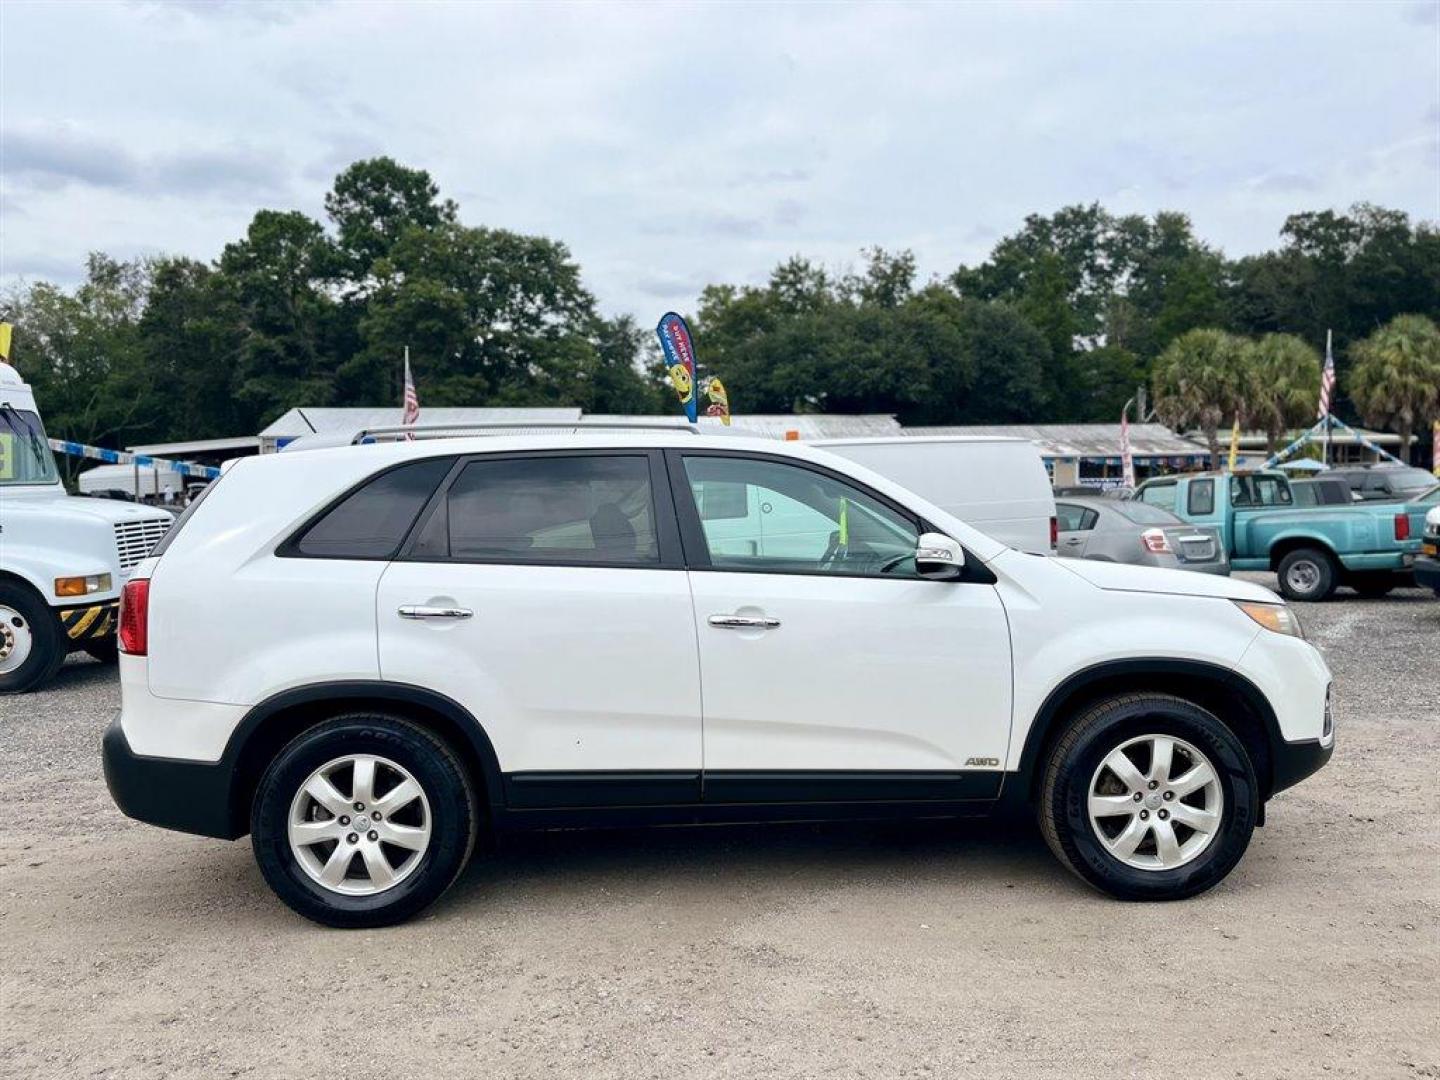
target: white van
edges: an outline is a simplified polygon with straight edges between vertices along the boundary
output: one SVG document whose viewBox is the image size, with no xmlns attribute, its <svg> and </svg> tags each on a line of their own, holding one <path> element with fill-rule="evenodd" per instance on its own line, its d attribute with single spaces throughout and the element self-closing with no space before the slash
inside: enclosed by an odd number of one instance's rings
<svg viewBox="0 0 1440 1080">
<path fill-rule="evenodd" d="M 910 490 L 1001 543 L 1034 554 L 1051 554 L 1055 548 L 1056 510 L 1050 481 L 1037 447 L 1029 440 L 998 436 L 919 436 L 809 440 L 807 444 L 818 446 L 872 470 Z"/>
</svg>

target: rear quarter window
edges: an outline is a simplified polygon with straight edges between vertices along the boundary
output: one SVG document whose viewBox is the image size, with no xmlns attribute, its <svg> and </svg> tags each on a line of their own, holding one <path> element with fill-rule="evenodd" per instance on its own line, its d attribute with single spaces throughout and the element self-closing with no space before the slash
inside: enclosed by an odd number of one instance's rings
<svg viewBox="0 0 1440 1080">
<path fill-rule="evenodd" d="M 453 464 L 454 459 L 446 457 L 408 463 L 379 473 L 352 490 L 305 527 L 277 551 L 280 556 L 380 560 L 393 558 L 415 520 Z"/>
</svg>

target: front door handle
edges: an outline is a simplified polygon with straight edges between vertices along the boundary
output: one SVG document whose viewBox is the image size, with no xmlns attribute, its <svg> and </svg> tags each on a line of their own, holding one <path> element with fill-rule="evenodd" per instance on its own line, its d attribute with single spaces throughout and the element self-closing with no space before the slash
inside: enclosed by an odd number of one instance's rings
<svg viewBox="0 0 1440 1080">
<path fill-rule="evenodd" d="M 710 626 L 723 629 L 770 629 L 777 628 L 781 625 L 780 620 L 771 617 L 716 614 L 710 616 L 707 621 Z"/>
<path fill-rule="evenodd" d="M 467 619 L 473 616 L 473 611 L 467 608 L 444 606 L 414 605 L 402 605 L 397 610 L 400 617 L 408 619 Z"/>
</svg>

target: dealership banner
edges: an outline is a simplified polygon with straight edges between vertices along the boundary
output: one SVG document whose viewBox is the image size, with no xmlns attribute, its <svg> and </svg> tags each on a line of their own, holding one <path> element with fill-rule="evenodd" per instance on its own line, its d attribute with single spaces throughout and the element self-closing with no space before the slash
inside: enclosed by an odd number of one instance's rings
<svg viewBox="0 0 1440 1080">
<path fill-rule="evenodd" d="M 661 319 L 656 329 L 665 357 L 667 374 L 689 421 L 694 424 L 697 420 L 696 371 L 694 350 L 689 329 L 683 318 L 675 312 L 668 312 Z"/>
</svg>

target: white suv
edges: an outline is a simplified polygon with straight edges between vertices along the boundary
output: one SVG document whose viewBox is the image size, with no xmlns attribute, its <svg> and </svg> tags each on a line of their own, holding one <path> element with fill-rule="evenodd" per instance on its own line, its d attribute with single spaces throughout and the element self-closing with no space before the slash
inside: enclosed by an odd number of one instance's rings
<svg viewBox="0 0 1440 1080">
<path fill-rule="evenodd" d="M 655 431 L 644 434 L 471 437 L 364 445 L 242 460 L 208 490 L 125 587 L 121 620 L 123 711 L 104 736 L 105 770 L 114 799 L 128 815 L 169 828 L 233 839 L 248 833 L 266 880 L 295 911 L 332 926 L 375 926 L 407 918 L 441 895 L 488 830 L 627 824 L 981 814 L 1006 806 L 1032 808 L 1056 856 L 1087 882 L 1121 898 L 1184 898 L 1216 884 L 1239 860 L 1270 796 L 1318 769 L 1333 752 L 1327 665 L 1274 594 L 1247 583 L 1192 574 L 1050 558 L 1013 551 L 859 465 L 799 444 Z"/>
</svg>

